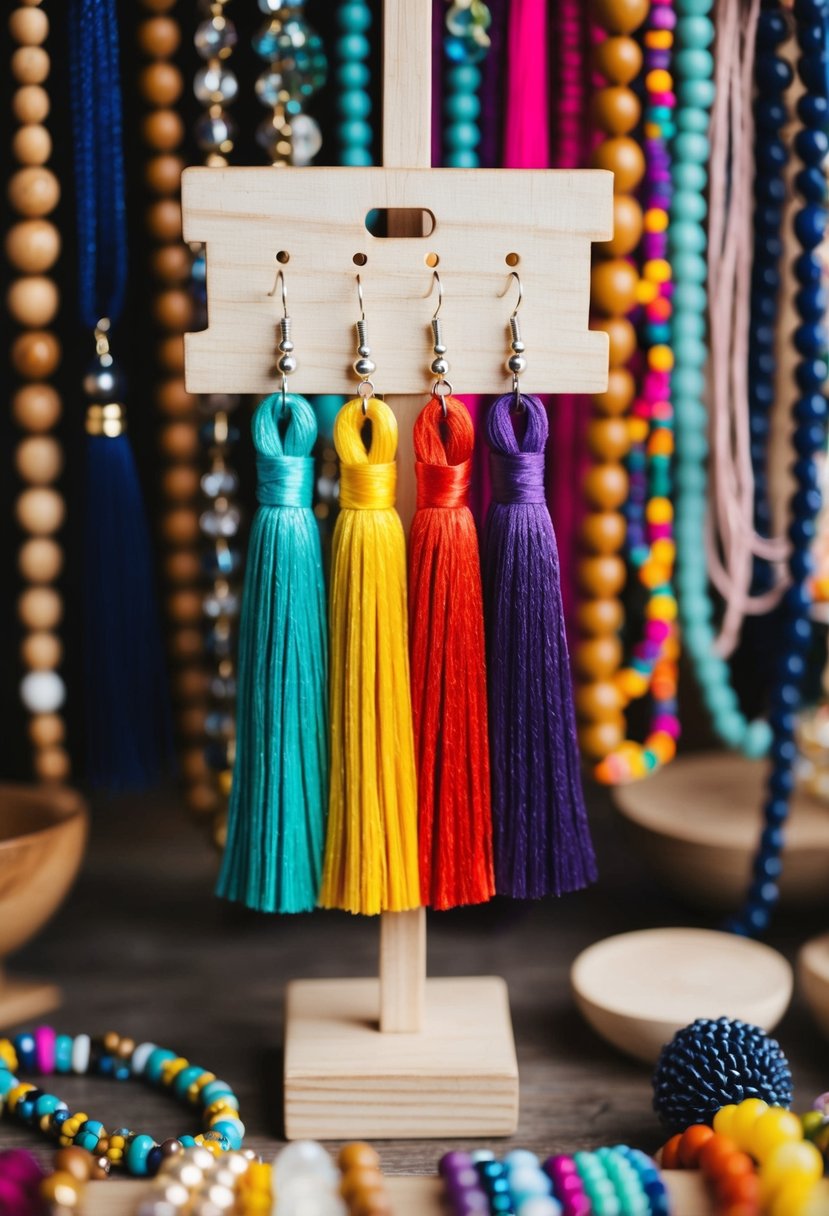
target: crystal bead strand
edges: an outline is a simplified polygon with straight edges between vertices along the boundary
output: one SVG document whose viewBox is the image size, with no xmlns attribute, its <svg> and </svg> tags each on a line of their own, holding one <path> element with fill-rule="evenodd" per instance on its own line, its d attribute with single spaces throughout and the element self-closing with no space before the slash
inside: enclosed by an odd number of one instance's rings
<svg viewBox="0 0 829 1216">
<path fill-rule="evenodd" d="M 322 147 L 322 135 L 317 121 L 304 112 L 304 108 L 317 91 L 325 84 L 327 76 L 327 60 L 321 39 L 304 18 L 305 0 L 259 0 L 259 8 L 268 18 L 253 40 L 253 50 L 268 65 L 256 81 L 256 97 L 271 112 L 257 129 L 256 139 L 273 165 L 309 165 Z"/>
</svg>

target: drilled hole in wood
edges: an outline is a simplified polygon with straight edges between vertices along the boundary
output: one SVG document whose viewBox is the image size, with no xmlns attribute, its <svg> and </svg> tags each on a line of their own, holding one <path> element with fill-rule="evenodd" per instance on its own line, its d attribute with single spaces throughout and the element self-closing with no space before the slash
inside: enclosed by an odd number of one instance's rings
<svg viewBox="0 0 829 1216">
<path fill-rule="evenodd" d="M 290 254 L 284 250 L 279 250 L 276 255 L 276 260 L 281 264 L 285 264 L 289 262 L 290 258 Z"/>
<path fill-rule="evenodd" d="M 520 261 L 520 258 L 518 254 L 514 252 L 509 252 L 506 256 L 505 260 L 507 265 L 511 267 L 514 267 L 518 265 Z"/>
<path fill-rule="evenodd" d="M 365 266 L 367 262 L 367 254 L 358 252 L 353 255 L 353 261 L 355 265 L 360 266 Z"/>
<path fill-rule="evenodd" d="M 438 253 L 430 252 L 425 257 L 425 262 L 427 266 L 433 268 L 438 266 L 440 259 Z"/>
</svg>

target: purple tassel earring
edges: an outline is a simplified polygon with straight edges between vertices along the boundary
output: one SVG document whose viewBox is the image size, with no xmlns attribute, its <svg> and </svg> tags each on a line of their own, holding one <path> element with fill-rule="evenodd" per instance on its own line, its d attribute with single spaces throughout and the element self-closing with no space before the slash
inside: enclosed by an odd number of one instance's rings
<svg viewBox="0 0 829 1216">
<path fill-rule="evenodd" d="M 513 351 L 507 365 L 513 376 L 513 392 L 494 401 L 486 418 L 486 437 L 490 450 L 493 497 L 486 520 L 483 551 L 496 892 L 514 898 L 538 898 L 578 890 L 596 879 L 596 866 L 583 797 L 568 651 L 563 618 L 557 545 L 545 495 L 545 449 L 549 427 L 546 412 L 538 397 L 519 395 L 518 376 L 526 367 L 516 310 L 510 318 Z M 513 411 L 522 434 L 519 439 L 513 421 Z"/>
</svg>

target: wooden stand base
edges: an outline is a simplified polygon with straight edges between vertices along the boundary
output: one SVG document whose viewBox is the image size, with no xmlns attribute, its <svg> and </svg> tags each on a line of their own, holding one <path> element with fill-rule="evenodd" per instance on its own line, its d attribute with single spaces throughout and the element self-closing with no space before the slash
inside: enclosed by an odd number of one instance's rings
<svg viewBox="0 0 829 1216">
<path fill-rule="evenodd" d="M 829 1037 L 829 934 L 825 934 L 808 942 L 800 951 L 797 965 L 798 981 L 816 1021 L 824 1033 Z"/>
<path fill-rule="evenodd" d="M 62 994 L 60 988 L 53 984 L 41 981 L 10 978 L 0 970 L 0 1028 L 5 1029 L 45 1014 L 59 1007 L 62 1002 Z"/>
<path fill-rule="evenodd" d="M 750 880 L 750 868 L 761 830 L 761 803 L 767 763 L 724 752 L 693 755 L 681 758 L 648 780 L 619 788 L 613 793 L 617 807 L 629 823 L 642 854 L 666 887 L 695 905 L 732 911 L 742 902 Z M 829 872 L 829 814 L 826 803 L 801 790 L 795 795 L 787 828 L 780 896 L 784 902 L 806 904 L 826 901 L 826 877 Z"/>
<path fill-rule="evenodd" d="M 295 981 L 288 986 L 286 1002 L 285 1077 L 285 1131 L 288 1139 L 411 1139 L 429 1137 L 475 1137 L 508 1136 L 516 1130 L 518 1117 L 518 1073 L 506 985 L 500 978 L 429 979 L 426 983 L 425 1010 L 421 1033 L 379 1033 L 380 990 L 377 979 Z"/>
</svg>

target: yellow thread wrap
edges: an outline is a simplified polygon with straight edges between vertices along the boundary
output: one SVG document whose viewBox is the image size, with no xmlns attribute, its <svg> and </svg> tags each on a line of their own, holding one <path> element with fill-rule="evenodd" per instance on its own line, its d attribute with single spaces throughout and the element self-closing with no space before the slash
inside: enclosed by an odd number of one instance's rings
<svg viewBox="0 0 829 1216">
<path fill-rule="evenodd" d="M 409 672 L 405 541 L 402 525 L 395 509 L 397 423 L 389 406 L 374 397 L 365 403 L 356 398 L 342 407 L 335 421 L 334 443 L 341 462 L 340 512 L 333 539 L 330 609 L 331 714 L 331 779 L 328 825 L 320 904 L 362 914 L 407 910 L 420 905 L 417 846 L 417 798 Z M 367 453 L 362 437 L 366 420 L 371 422 L 371 446 Z"/>
</svg>

